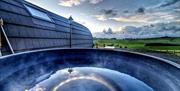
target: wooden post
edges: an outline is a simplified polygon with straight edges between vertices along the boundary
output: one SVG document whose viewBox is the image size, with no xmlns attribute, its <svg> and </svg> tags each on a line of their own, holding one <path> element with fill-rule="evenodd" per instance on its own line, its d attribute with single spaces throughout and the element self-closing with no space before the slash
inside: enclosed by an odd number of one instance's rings
<svg viewBox="0 0 180 91">
<path fill-rule="evenodd" d="M 14 54 L 14 51 L 8 38 L 3 27 L 4 23 L 2 17 L 0 20 L 0 24 L 3 35 L 4 35 L 9 47 L 12 54 Z"/>
</svg>

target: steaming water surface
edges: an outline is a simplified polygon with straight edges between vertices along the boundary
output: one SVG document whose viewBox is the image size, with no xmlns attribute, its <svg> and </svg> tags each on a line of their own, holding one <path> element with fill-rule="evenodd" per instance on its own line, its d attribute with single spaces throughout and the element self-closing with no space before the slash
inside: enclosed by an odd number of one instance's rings
<svg viewBox="0 0 180 91">
<path fill-rule="evenodd" d="M 153 89 L 141 81 L 137 79 L 126 74 L 111 70 L 102 68 L 88 67 L 77 67 L 70 70 L 73 72 L 69 72 L 69 69 L 63 69 L 56 72 L 48 78 L 45 80 L 36 84 L 37 85 L 29 90 L 30 91 L 34 91 L 38 89 L 45 91 L 154 91 Z"/>
</svg>

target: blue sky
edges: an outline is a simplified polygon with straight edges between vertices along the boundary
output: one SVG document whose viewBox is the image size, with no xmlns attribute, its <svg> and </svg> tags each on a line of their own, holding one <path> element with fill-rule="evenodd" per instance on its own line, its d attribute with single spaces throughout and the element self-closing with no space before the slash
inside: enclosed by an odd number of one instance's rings
<svg viewBox="0 0 180 91">
<path fill-rule="evenodd" d="M 151 24 L 159 23 L 180 22 L 180 0 L 26 0 L 41 7 L 53 12 L 59 15 L 63 16 L 67 18 L 68 18 L 71 14 L 75 21 L 76 21 L 84 25 L 89 28 L 92 32 L 99 32 L 103 31 L 103 29 L 111 28 L 115 31 L 119 31 L 123 30 L 124 27 L 129 26 L 133 26 L 138 27 Z"/>
</svg>

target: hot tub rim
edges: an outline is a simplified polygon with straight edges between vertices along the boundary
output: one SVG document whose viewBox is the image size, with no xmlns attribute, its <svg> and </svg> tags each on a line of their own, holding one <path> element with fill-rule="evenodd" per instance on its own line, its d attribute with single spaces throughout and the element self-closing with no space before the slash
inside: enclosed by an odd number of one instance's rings
<svg viewBox="0 0 180 91">
<path fill-rule="evenodd" d="M 172 61 L 159 57 L 151 55 L 138 52 L 134 52 L 126 50 L 111 49 L 107 49 L 101 48 L 102 49 L 90 48 L 48 48 L 50 49 L 45 49 L 37 50 L 29 51 L 17 53 L 4 56 L 2 56 L 0 57 L 0 61 L 3 59 L 16 56 L 21 55 L 33 53 L 38 53 L 43 52 L 47 51 L 46 52 L 50 51 L 61 50 L 94 50 L 105 51 L 120 52 L 127 53 L 131 54 L 138 55 L 151 58 L 164 62 L 173 66 L 179 69 L 180 69 L 180 64 L 178 64 Z"/>
</svg>

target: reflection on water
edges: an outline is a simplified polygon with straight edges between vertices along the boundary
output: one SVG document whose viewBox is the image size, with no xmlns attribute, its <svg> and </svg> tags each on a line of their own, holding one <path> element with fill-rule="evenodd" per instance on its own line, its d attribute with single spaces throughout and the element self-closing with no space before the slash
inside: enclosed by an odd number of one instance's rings
<svg viewBox="0 0 180 91">
<path fill-rule="evenodd" d="M 102 68 L 88 67 L 78 67 L 69 69 L 63 69 L 58 71 L 45 80 L 42 81 L 37 84 L 36 85 L 36 86 L 26 91 L 154 91 L 153 89 L 141 81 L 140 81 L 135 78 L 125 74 L 115 71 L 107 69 Z"/>
</svg>

